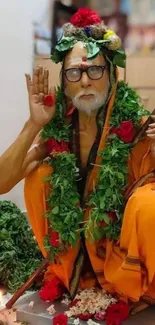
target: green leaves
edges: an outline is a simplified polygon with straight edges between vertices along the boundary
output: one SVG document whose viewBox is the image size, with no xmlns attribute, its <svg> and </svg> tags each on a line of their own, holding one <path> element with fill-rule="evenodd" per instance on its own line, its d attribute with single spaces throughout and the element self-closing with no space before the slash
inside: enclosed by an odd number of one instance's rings
<svg viewBox="0 0 155 325">
<path fill-rule="evenodd" d="M 94 42 L 88 42 L 87 44 L 88 58 L 88 59 L 92 59 L 93 58 L 99 53 L 100 49 L 99 45 L 98 47 L 97 44 Z"/>
<path fill-rule="evenodd" d="M 135 127 L 136 128 L 140 126 L 140 122 L 142 118 L 142 116 L 146 116 L 150 114 L 148 111 L 146 111 L 140 101 L 140 98 L 134 89 L 133 89 L 127 84 L 122 81 L 121 80 L 118 84 L 117 89 L 116 96 L 114 104 L 113 111 L 110 122 L 110 125 L 114 127 L 119 127 L 120 123 L 123 121 L 132 121 Z"/>
<path fill-rule="evenodd" d="M 61 39 L 57 44 L 55 48 L 54 52 L 51 57 L 52 61 L 56 63 L 62 62 L 63 59 L 67 51 L 72 49 L 74 45 L 77 41 L 75 38 L 76 37 L 65 37 Z"/>
<path fill-rule="evenodd" d="M 62 89 L 59 87 L 58 86 L 56 93 L 56 112 L 55 116 L 43 129 L 41 133 L 42 138 L 43 138 L 46 140 L 53 138 L 59 141 L 64 140 L 62 141 L 68 142 L 69 140 L 70 128 L 71 127 L 64 124 L 65 110 L 65 105 L 63 105 L 64 99 L 64 97 Z"/>
<path fill-rule="evenodd" d="M 88 59 L 92 59 L 93 58 L 101 51 L 102 51 L 104 55 L 106 51 L 107 53 L 107 49 L 106 45 L 110 42 L 107 38 L 107 40 L 102 39 L 98 40 L 96 40 L 91 37 L 87 37 L 85 33 L 83 33 L 78 36 L 74 37 L 75 36 L 69 37 L 62 37 L 62 39 L 58 42 L 52 55 L 51 58 L 53 62 L 58 63 L 63 61 L 65 56 L 67 52 L 73 48 L 75 43 L 79 41 L 81 41 L 85 43 L 87 48 L 88 54 Z M 113 50 L 109 51 L 108 50 L 109 56 L 109 58 L 113 64 L 124 68 L 125 66 L 125 62 L 126 56 L 124 51 L 122 50 L 117 50 L 111 51 Z"/>
<path fill-rule="evenodd" d="M 6 286 L 9 291 L 14 292 L 18 289 L 39 266 L 41 262 L 42 257 L 39 249 L 35 240 L 34 240 L 32 232 L 28 224 L 26 216 L 17 208 L 15 204 L 9 201 L 0 201 L 0 282 Z"/>
<path fill-rule="evenodd" d="M 88 59 L 90 59 L 94 58 L 97 54 L 99 54 L 100 51 L 102 46 L 109 42 L 108 40 L 99 40 L 97 41 L 96 39 L 96 41 L 92 39 L 89 38 L 89 40 L 86 44 L 88 53 Z"/>
<path fill-rule="evenodd" d="M 52 186 L 52 190 L 48 198 L 47 202 L 49 209 L 45 216 L 48 218 L 49 228 L 59 233 L 60 240 L 59 247 L 55 248 L 49 244 L 49 238 L 46 239 L 45 244 L 45 248 L 49 251 L 51 260 L 54 260 L 55 255 L 56 255 L 63 250 L 63 242 L 66 248 L 70 244 L 73 248 L 79 239 L 80 235 L 82 231 L 81 225 L 83 213 L 81 208 L 79 205 L 79 195 L 77 191 L 76 184 L 77 171 L 76 164 L 76 160 L 74 154 L 64 153 L 59 153 L 56 157 L 52 162 L 54 169 L 53 173 L 48 180 Z"/>
<path fill-rule="evenodd" d="M 52 213 L 55 215 L 57 215 L 59 212 L 59 208 L 60 207 L 56 206 L 52 209 Z"/>
<path fill-rule="evenodd" d="M 126 55 L 124 51 L 122 50 L 116 50 L 114 56 L 113 60 L 113 64 L 114 64 L 120 67 L 125 68 L 126 62 Z"/>
</svg>

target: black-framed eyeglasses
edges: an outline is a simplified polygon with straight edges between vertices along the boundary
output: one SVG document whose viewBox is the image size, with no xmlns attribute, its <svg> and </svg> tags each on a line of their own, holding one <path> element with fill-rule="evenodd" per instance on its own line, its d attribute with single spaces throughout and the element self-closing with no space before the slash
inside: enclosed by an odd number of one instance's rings
<svg viewBox="0 0 155 325">
<path fill-rule="evenodd" d="M 89 66 L 85 68 L 75 68 L 65 69 L 62 71 L 68 81 L 72 82 L 76 82 L 80 81 L 80 80 L 82 76 L 83 72 L 86 72 L 88 77 L 93 80 L 98 80 L 102 78 L 105 70 L 107 67 L 107 65 L 104 66 L 100 65 L 92 65 L 94 66 Z"/>
</svg>

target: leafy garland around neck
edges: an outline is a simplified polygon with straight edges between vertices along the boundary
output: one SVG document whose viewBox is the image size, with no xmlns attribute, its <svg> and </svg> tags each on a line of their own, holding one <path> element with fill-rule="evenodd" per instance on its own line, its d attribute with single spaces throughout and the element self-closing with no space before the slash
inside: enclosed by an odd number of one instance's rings
<svg viewBox="0 0 155 325">
<path fill-rule="evenodd" d="M 80 206 L 80 200 L 76 185 L 76 181 L 78 177 L 78 170 L 76 166 L 76 158 L 74 154 L 65 152 L 58 153 L 49 159 L 49 164 L 53 166 L 54 170 L 52 174 L 47 179 L 50 183 L 52 189 L 47 201 L 49 210 L 46 214 L 49 225 L 49 234 L 45 239 L 45 247 L 49 253 L 50 258 L 53 260 L 61 252 L 65 251 L 68 246 L 76 246 L 82 232 L 94 241 L 102 238 L 117 239 L 120 233 L 123 214 L 125 206 L 125 198 L 123 194 L 124 190 L 128 183 L 127 179 L 128 171 L 127 163 L 132 147 L 132 141 L 124 142 L 120 137 L 117 132 L 125 121 L 133 125 L 134 129 L 139 127 L 142 116 L 149 114 L 140 103 L 139 98 L 135 91 L 122 81 L 118 83 L 115 101 L 110 122 L 111 129 L 116 131 L 108 137 L 105 149 L 99 153 L 101 159 L 98 182 L 94 190 L 86 203 L 86 207 L 91 207 L 91 211 L 87 221 L 83 222 L 84 212 Z M 70 127 L 64 124 L 64 119 L 65 113 L 63 105 L 63 93 L 59 87 L 57 91 L 56 112 L 56 116 L 43 130 L 42 135 L 45 140 L 52 138 L 61 142 L 69 142 Z M 111 212 L 116 217 L 111 219 Z"/>
</svg>

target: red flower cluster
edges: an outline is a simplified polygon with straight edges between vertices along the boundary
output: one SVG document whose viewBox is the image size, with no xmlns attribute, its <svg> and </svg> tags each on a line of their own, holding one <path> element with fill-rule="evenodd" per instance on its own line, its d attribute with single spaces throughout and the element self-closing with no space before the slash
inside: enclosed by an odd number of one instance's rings
<svg viewBox="0 0 155 325">
<path fill-rule="evenodd" d="M 107 214 L 109 218 L 110 218 L 112 222 L 115 222 L 117 218 L 116 214 L 113 210 L 112 212 L 108 212 Z M 103 227 L 107 226 L 107 223 L 105 221 L 101 221 L 100 224 L 101 227 Z"/>
<path fill-rule="evenodd" d="M 53 325 L 67 325 L 68 319 L 67 315 L 61 314 L 56 315 L 53 319 Z"/>
<path fill-rule="evenodd" d="M 76 306 L 76 304 L 77 304 L 79 300 L 78 299 L 74 299 L 71 303 L 71 307 Z"/>
<path fill-rule="evenodd" d="M 94 11 L 88 8 L 81 8 L 72 16 L 71 21 L 72 24 L 78 27 L 85 27 L 87 26 L 96 24 L 101 22 L 101 20 L 97 13 Z"/>
<path fill-rule="evenodd" d="M 86 314 L 80 314 L 79 313 L 78 318 L 84 321 L 87 321 L 93 317 L 93 315 L 89 313 L 84 313 Z"/>
<path fill-rule="evenodd" d="M 52 246 L 57 247 L 59 246 L 59 233 L 57 232 L 52 232 L 51 236 L 50 237 L 50 243 Z"/>
<path fill-rule="evenodd" d="M 62 296 L 63 292 L 62 286 L 61 283 L 57 277 L 56 277 L 50 281 L 46 282 L 44 286 L 40 291 L 39 294 L 41 299 L 45 301 L 49 301 L 52 302 L 56 299 L 57 299 Z"/>
<path fill-rule="evenodd" d="M 110 134 L 114 134 L 118 135 L 119 138 L 126 143 L 131 143 L 134 137 L 134 126 L 132 122 L 133 121 L 124 121 L 121 123 L 119 128 L 115 128 L 111 129 Z"/>
<path fill-rule="evenodd" d="M 119 325 L 128 318 L 129 314 L 129 307 L 125 302 L 121 301 L 113 305 L 109 306 L 106 312 L 106 324 L 109 325 Z"/>
<path fill-rule="evenodd" d="M 53 94 L 48 94 L 50 95 L 46 95 L 44 98 L 44 105 L 47 106 L 53 106 L 55 103 L 55 99 Z"/>
<path fill-rule="evenodd" d="M 69 142 L 60 141 L 60 142 L 56 140 L 53 138 L 51 139 L 50 139 L 47 141 L 46 141 L 45 145 L 46 143 L 46 148 L 49 155 L 54 152 L 60 153 L 61 152 L 69 152 L 68 143 Z"/>
</svg>

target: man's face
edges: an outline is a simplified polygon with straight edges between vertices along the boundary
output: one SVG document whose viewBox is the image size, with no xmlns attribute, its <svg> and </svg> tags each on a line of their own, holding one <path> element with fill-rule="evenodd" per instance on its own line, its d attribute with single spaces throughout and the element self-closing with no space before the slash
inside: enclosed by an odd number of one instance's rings
<svg viewBox="0 0 155 325">
<path fill-rule="evenodd" d="M 65 93 L 67 97 L 71 98 L 74 106 L 78 109 L 85 112 L 90 115 L 92 111 L 96 111 L 104 104 L 106 100 L 108 95 L 109 85 L 109 73 L 107 67 L 106 62 L 102 54 L 100 54 L 93 59 L 87 59 L 87 50 L 82 42 L 77 42 L 71 52 L 68 53 L 65 59 L 64 66 L 64 85 Z M 81 69 L 83 71 L 83 69 L 88 69 L 88 70 L 81 73 Z"/>
</svg>

